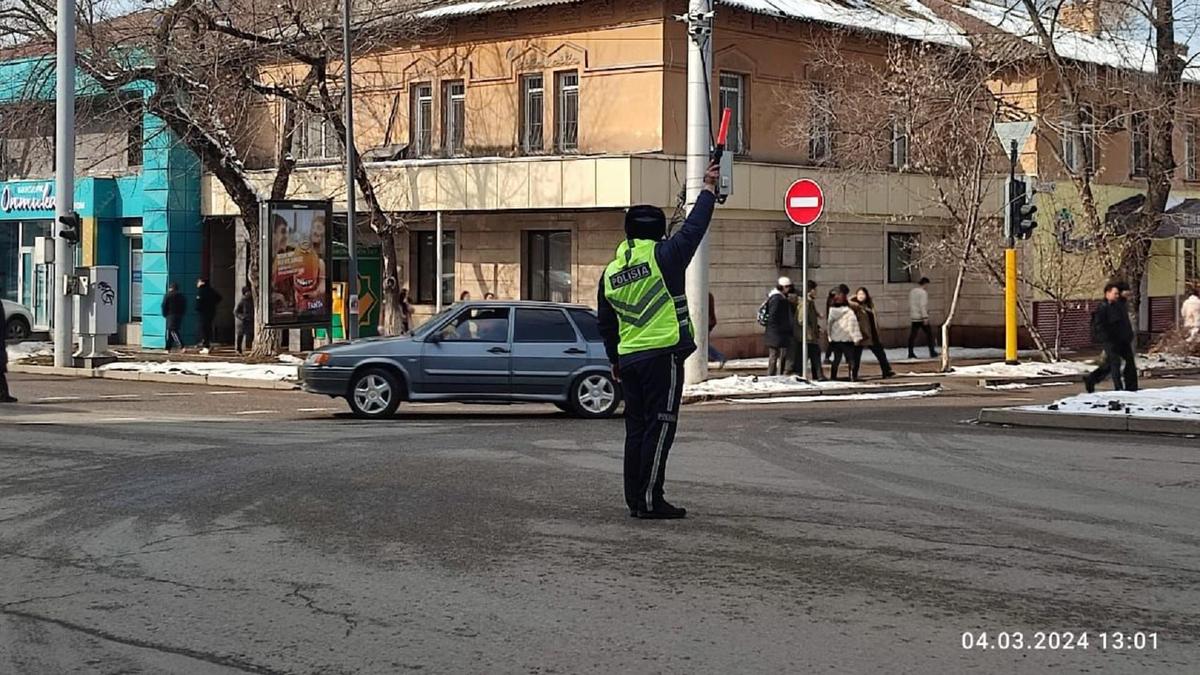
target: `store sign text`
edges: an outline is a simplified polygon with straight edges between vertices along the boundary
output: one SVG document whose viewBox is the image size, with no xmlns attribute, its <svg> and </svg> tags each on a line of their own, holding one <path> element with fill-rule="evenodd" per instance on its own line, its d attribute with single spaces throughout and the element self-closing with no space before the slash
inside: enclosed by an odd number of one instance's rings
<svg viewBox="0 0 1200 675">
<path fill-rule="evenodd" d="M 14 194 L 12 186 L 5 186 L 0 193 L 0 211 L 7 213 L 15 211 L 53 211 L 56 207 L 55 196 L 51 194 L 52 190 L 52 185 L 48 183 L 41 186 L 40 191 L 27 190 L 27 192 L 33 192 L 33 196 L 19 196 Z"/>
</svg>

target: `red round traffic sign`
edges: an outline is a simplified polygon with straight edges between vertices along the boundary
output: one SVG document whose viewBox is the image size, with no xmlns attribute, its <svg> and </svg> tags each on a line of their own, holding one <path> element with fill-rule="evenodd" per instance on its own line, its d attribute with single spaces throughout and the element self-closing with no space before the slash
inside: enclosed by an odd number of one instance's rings
<svg viewBox="0 0 1200 675">
<path fill-rule="evenodd" d="M 808 226 L 814 223 L 821 215 L 824 205 L 824 198 L 823 191 L 817 183 L 808 179 L 802 179 L 793 183 L 786 192 L 784 203 L 784 209 L 787 216 L 797 226 Z"/>
</svg>

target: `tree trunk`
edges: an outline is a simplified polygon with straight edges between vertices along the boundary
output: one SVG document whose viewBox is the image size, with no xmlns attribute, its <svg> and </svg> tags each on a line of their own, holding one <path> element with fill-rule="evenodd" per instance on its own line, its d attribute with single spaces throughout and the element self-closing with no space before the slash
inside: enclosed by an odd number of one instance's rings
<svg viewBox="0 0 1200 675">
<path fill-rule="evenodd" d="M 380 233 L 382 265 L 381 273 L 385 281 L 381 300 L 383 304 L 380 314 L 380 333 L 386 335 L 397 335 L 401 333 L 402 320 L 399 303 L 399 293 L 402 287 L 402 282 L 400 278 L 395 244 L 396 238 L 389 228 Z M 394 283 L 386 283 L 388 279 L 394 280 Z"/>
</svg>

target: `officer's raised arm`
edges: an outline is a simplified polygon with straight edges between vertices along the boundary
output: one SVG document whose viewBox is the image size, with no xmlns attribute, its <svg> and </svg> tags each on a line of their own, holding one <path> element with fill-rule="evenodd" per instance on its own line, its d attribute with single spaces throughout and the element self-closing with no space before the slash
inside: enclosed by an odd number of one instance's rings
<svg viewBox="0 0 1200 675">
<path fill-rule="evenodd" d="M 660 262 L 666 266 L 687 268 L 699 247 L 710 224 L 716 203 L 716 185 L 720 176 L 719 164 L 710 165 L 704 177 L 704 188 L 700 193 L 690 213 L 678 232 L 662 243 L 657 250 Z"/>
</svg>

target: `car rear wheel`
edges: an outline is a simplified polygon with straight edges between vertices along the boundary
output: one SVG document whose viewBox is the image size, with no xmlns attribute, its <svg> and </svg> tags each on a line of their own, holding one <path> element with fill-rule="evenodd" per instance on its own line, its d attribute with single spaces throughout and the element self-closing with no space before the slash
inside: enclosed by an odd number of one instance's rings
<svg viewBox="0 0 1200 675">
<path fill-rule="evenodd" d="M 27 320 L 21 316 L 14 316 L 8 319 L 6 329 L 6 338 L 12 340 L 25 340 L 31 335 L 31 328 Z"/>
<path fill-rule="evenodd" d="M 368 419 L 380 419 L 389 417 L 395 413 L 401 400 L 402 392 L 400 381 L 396 375 L 383 368 L 370 368 L 357 373 L 352 380 L 349 394 L 347 399 L 352 412 L 358 417 Z"/>
<path fill-rule="evenodd" d="M 603 418 L 612 416 L 621 402 L 618 388 L 611 375 L 607 373 L 588 373 L 578 378 L 571 387 L 570 394 L 571 409 L 578 416 L 588 418 Z"/>
</svg>

